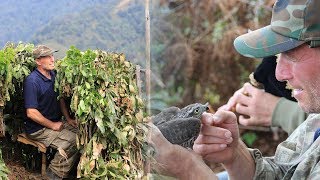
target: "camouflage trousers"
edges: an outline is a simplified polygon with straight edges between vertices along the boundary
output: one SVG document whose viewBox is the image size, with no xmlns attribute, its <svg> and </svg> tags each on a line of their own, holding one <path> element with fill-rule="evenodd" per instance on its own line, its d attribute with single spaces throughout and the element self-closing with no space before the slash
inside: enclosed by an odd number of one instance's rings
<svg viewBox="0 0 320 180">
<path fill-rule="evenodd" d="M 78 157 L 78 152 L 76 146 L 76 131 L 78 130 L 67 123 L 64 123 L 64 128 L 60 131 L 55 131 L 51 129 L 45 128 L 42 129 L 38 131 L 28 135 L 28 137 L 42 143 L 47 147 L 51 146 L 52 147 L 58 150 L 50 163 L 49 167 L 52 171 L 54 173 L 59 176 L 63 178 L 67 177 L 69 172 L 73 166 Z M 62 152 L 61 154 L 61 150 L 62 148 Z"/>
</svg>

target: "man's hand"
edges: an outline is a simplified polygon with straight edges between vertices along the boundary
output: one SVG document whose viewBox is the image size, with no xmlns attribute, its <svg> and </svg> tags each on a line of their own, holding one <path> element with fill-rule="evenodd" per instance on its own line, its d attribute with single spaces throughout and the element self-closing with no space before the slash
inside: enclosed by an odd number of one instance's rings
<svg viewBox="0 0 320 180">
<path fill-rule="evenodd" d="M 156 162 L 151 163 L 152 169 L 161 174 L 167 175 L 181 179 L 191 180 L 196 179 L 206 180 L 207 179 L 213 180 L 217 178 L 212 171 L 203 161 L 199 156 L 192 151 L 189 151 L 181 146 L 172 144 L 168 141 L 165 138 L 157 127 L 151 123 L 149 123 L 150 126 L 149 143 L 155 151 L 155 157 Z"/>
<path fill-rule="evenodd" d="M 238 129 L 237 120 L 235 114 L 229 111 L 219 110 L 215 114 L 207 113 L 203 113 L 201 120 L 202 124 L 201 128 L 200 133 L 194 144 L 193 149 L 196 153 L 200 154 L 203 158 L 209 162 L 220 163 L 224 163 L 230 161 L 232 161 L 235 149 L 237 148 L 239 140 L 239 133 Z"/>
<path fill-rule="evenodd" d="M 198 137 L 193 147 L 194 151 L 202 156 L 206 160 L 210 163 L 223 163 L 224 167 L 228 172 L 229 179 L 252 179 L 254 174 L 255 169 L 255 165 L 253 159 L 244 143 L 240 140 L 238 127 L 236 115 L 230 111 L 218 110 L 215 114 L 203 113 L 201 120 L 202 122 L 202 126 Z"/>
<path fill-rule="evenodd" d="M 229 100 L 227 104 L 219 108 L 225 110 L 231 110 L 234 106 L 236 113 L 240 114 L 239 119 L 239 123 L 245 126 L 270 126 L 272 119 L 273 111 L 277 104 L 280 98 L 264 91 L 260 89 L 254 87 L 249 83 L 245 83 L 243 87 L 234 93 L 234 94 Z"/>
<path fill-rule="evenodd" d="M 51 129 L 55 131 L 61 131 L 63 128 L 63 123 L 61 122 L 52 122 Z"/>
<path fill-rule="evenodd" d="M 39 124 L 53 130 L 57 131 L 61 131 L 63 128 L 63 123 L 61 122 L 54 122 L 46 118 L 36 109 L 32 108 L 28 108 L 26 111 L 27 117 Z"/>
<path fill-rule="evenodd" d="M 78 124 L 76 120 L 72 119 L 67 119 L 67 123 L 75 128 L 77 128 Z"/>
</svg>

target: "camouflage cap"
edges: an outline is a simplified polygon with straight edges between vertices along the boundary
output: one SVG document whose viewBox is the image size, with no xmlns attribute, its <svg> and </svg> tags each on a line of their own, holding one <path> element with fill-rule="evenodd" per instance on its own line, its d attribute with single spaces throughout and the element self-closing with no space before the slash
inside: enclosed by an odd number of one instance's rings
<svg viewBox="0 0 320 180">
<path fill-rule="evenodd" d="M 53 54 L 54 52 L 58 52 L 58 50 L 53 50 L 48 47 L 44 45 L 38 45 L 38 47 L 37 45 L 33 51 L 33 55 L 34 59 L 38 59 L 38 58 L 47 56 Z"/>
<path fill-rule="evenodd" d="M 273 55 L 290 50 L 302 44 L 307 43 L 312 47 L 316 47 L 320 46 L 320 0 L 277 0 L 273 7 L 271 23 L 270 25 L 235 38 L 234 45 L 237 51 L 241 54 L 248 57 L 254 57 L 259 58 Z"/>
</svg>

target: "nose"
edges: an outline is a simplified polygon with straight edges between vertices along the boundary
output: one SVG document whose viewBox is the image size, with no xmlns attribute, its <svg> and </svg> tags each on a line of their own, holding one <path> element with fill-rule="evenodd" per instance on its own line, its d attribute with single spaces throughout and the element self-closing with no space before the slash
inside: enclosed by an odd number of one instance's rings
<svg viewBox="0 0 320 180">
<path fill-rule="evenodd" d="M 55 60 L 54 56 L 52 55 L 51 54 L 50 59 L 53 63 Z"/>
<path fill-rule="evenodd" d="M 284 54 L 280 54 L 280 57 L 279 55 L 278 60 L 275 73 L 276 73 L 276 79 L 279 81 L 285 81 L 290 79 L 291 77 L 292 79 L 291 69 L 291 65 L 290 61 Z"/>
</svg>

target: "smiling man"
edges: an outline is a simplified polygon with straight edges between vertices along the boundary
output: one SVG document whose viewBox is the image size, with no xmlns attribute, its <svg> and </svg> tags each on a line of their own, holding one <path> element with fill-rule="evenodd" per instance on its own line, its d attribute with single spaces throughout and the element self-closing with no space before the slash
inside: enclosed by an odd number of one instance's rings
<svg viewBox="0 0 320 180">
<path fill-rule="evenodd" d="M 55 66 L 55 60 L 53 54 L 55 51 L 43 45 L 39 45 L 34 49 L 33 54 L 37 67 L 25 80 L 24 85 L 24 100 L 26 112 L 26 117 L 24 122 L 25 126 L 25 131 L 30 138 L 41 142 L 47 146 L 51 146 L 57 149 L 63 149 L 66 153 L 68 157 L 62 156 L 58 151 L 49 166 L 47 173 L 49 179 L 61 179 L 68 176 L 70 170 L 77 157 L 76 140 L 76 136 L 75 131 L 76 123 L 70 116 L 63 99 L 58 100 L 58 93 L 54 91 L 55 74 L 54 70 Z M 62 115 L 63 114 L 68 122 L 65 123 L 61 121 Z"/>
<path fill-rule="evenodd" d="M 319 48 L 310 48 L 308 44 L 303 44 L 297 48 L 281 54 L 279 58 L 278 65 L 276 71 L 276 75 L 279 80 L 287 81 L 289 85 L 293 88 L 292 94 L 297 100 L 300 106 L 304 111 L 309 113 L 320 112 L 320 103 L 319 99 L 320 95 L 318 88 L 320 84 L 320 76 L 318 76 L 320 65 L 320 52 Z"/>
<path fill-rule="evenodd" d="M 318 138 L 320 133 L 320 10 L 320 0 L 277 0 L 273 8 L 271 25 L 243 35 L 237 38 L 234 42 L 235 47 L 238 52 L 244 56 L 260 58 L 280 54 L 276 68 L 276 78 L 281 81 L 287 81 L 293 88 L 293 95 L 297 100 L 302 109 L 310 114 L 306 120 L 283 142 L 279 145 L 273 157 L 263 157 L 259 150 L 255 149 L 248 149 L 240 138 L 236 115 L 230 111 L 218 110 L 215 114 L 207 113 L 203 113 L 200 133 L 193 146 L 193 150 L 208 162 L 218 163 L 222 163 L 228 173 L 230 179 L 320 179 L 320 138 Z M 183 151 L 178 147 L 170 144 L 164 140 L 158 130 L 152 130 L 151 143 L 157 149 L 155 159 L 162 164 L 168 165 L 162 172 L 169 174 L 174 174 L 177 178 L 191 177 L 191 175 L 197 179 L 216 179 L 212 172 L 203 166 L 204 163 L 192 153 Z M 176 162 L 173 157 L 178 157 L 180 161 Z"/>
<path fill-rule="evenodd" d="M 311 113 L 305 122 L 300 125 L 288 138 L 287 140 L 279 144 L 274 157 L 262 157 L 262 154 L 257 150 L 248 149 L 244 144 L 239 137 L 235 116 L 229 112 L 223 111 L 218 111 L 215 115 L 209 114 L 204 114 L 202 119 L 203 127 L 201 132 L 194 146 L 194 150 L 203 156 L 207 161 L 216 162 L 222 162 L 231 179 L 320 179 L 320 166 L 319 162 L 320 154 L 320 138 L 318 138 L 320 129 L 320 63 L 320 0 L 278 0 L 274 6 L 272 16 L 271 25 L 265 27 L 238 37 L 234 42 L 236 50 L 241 54 L 248 57 L 266 57 L 277 54 L 280 54 L 276 68 L 276 78 L 280 81 L 287 81 L 289 85 L 293 87 L 293 96 L 298 102 L 300 107 L 307 113 Z M 232 135 L 232 142 L 225 146 L 217 140 L 225 138 L 224 134 L 218 133 L 223 130 L 228 130 Z"/>
</svg>

